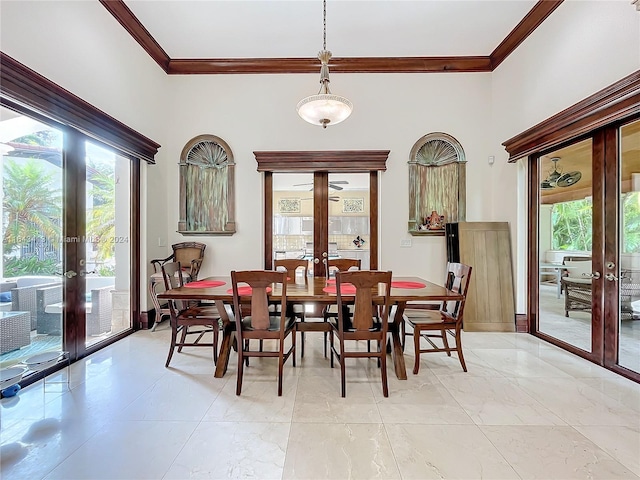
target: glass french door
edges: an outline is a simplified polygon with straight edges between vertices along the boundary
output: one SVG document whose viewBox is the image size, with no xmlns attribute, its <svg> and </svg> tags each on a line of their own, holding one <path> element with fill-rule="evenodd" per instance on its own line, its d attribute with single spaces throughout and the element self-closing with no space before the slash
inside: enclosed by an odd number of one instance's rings
<svg viewBox="0 0 640 480">
<path fill-rule="evenodd" d="M 309 275 L 325 276 L 325 260 L 332 258 L 354 258 L 361 259 L 363 269 L 369 269 L 371 251 L 369 173 L 352 173 L 332 174 L 324 172 L 298 174 L 286 173 L 273 173 L 272 256 L 273 260 L 284 258 L 303 258 L 309 261 Z"/>
<path fill-rule="evenodd" d="M 536 185 L 538 193 L 537 218 L 537 259 L 538 281 L 535 288 L 536 306 L 536 332 L 556 343 L 595 362 L 634 378 L 640 377 L 640 120 L 634 120 L 601 128 L 588 137 L 543 154 L 537 160 Z"/>
<path fill-rule="evenodd" d="M 131 161 L 92 141 L 78 132 L 60 128 L 9 108 L 0 107 L 0 137 L 3 202 L 2 207 L 2 248 L 0 257 L 2 277 L 0 299 L 0 366 L 10 366 L 42 352 L 67 351 L 72 360 L 80 357 L 96 345 L 132 327 L 130 278 L 131 274 Z"/>
</svg>

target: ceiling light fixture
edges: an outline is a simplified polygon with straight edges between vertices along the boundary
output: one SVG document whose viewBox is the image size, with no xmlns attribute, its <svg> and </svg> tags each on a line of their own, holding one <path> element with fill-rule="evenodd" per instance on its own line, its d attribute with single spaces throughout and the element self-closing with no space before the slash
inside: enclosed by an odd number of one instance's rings
<svg viewBox="0 0 640 480">
<path fill-rule="evenodd" d="M 578 171 L 574 171 L 562 174 L 562 169 L 558 169 L 557 163 L 558 163 L 561 157 L 554 157 L 549 159 L 553 164 L 553 170 L 549 171 L 547 178 L 541 182 L 540 187 L 544 190 L 549 190 L 558 187 L 568 187 L 578 182 L 581 178 L 582 174 Z"/>
<path fill-rule="evenodd" d="M 324 129 L 329 125 L 333 125 L 341 122 L 350 116 L 353 106 L 351 102 L 343 96 L 332 94 L 329 88 L 329 68 L 328 64 L 332 54 L 326 48 L 326 0 L 323 0 L 323 50 L 318 53 L 318 57 L 321 62 L 320 82 L 321 86 L 318 94 L 309 96 L 301 100 L 297 105 L 297 111 L 300 117 L 306 121 L 315 125 L 322 125 Z"/>
</svg>

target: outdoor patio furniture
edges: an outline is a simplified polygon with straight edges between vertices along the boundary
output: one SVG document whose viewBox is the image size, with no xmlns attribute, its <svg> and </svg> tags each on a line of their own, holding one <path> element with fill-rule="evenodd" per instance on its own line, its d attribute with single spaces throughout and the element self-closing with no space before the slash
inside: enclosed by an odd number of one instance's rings
<svg viewBox="0 0 640 480">
<path fill-rule="evenodd" d="M 582 260 L 580 261 L 564 261 L 565 265 L 572 267 L 568 272 L 568 275 L 562 278 L 562 288 L 564 292 L 565 300 L 565 316 L 569 317 L 569 311 L 576 311 L 591 312 L 592 298 L 592 283 L 590 275 L 592 272 L 592 264 L 591 260 Z"/>
<path fill-rule="evenodd" d="M 640 303 L 637 302 L 640 300 L 640 270 L 622 269 L 620 276 L 620 316 L 622 320 L 636 319 L 640 319 Z"/>
<path fill-rule="evenodd" d="M 15 281 L 18 287 L 11 289 L 12 311 L 26 311 L 30 313 L 30 319 L 31 323 L 30 330 L 37 330 L 37 312 L 36 289 L 61 285 L 61 279 L 54 277 L 24 276 L 26 277 L 18 277 Z"/>
<path fill-rule="evenodd" d="M 12 311 L 14 312 L 0 312 L 0 354 L 19 349 L 30 344 L 30 328 L 31 326 L 30 313 L 26 312 Z"/>
<path fill-rule="evenodd" d="M 62 323 L 62 303 L 63 298 L 62 291 L 62 284 L 58 285 L 40 288 L 36 289 L 37 316 L 36 321 L 38 334 L 61 335 Z M 60 304 L 59 311 L 53 312 L 51 310 L 47 311 L 47 307 L 53 304 Z"/>
</svg>

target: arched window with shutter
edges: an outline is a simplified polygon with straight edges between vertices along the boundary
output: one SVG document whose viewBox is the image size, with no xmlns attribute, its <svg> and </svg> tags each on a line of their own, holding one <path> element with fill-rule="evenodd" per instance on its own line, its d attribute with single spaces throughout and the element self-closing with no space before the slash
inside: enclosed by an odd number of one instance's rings
<svg viewBox="0 0 640 480">
<path fill-rule="evenodd" d="M 234 170 L 235 166 L 231 150 L 226 142 L 213 135 L 200 135 L 190 140 L 183 148 L 180 159 L 180 217 L 177 231 L 185 235 L 230 235 L 235 233 L 234 182 Z"/>
<path fill-rule="evenodd" d="M 437 132 L 425 135 L 416 142 L 411 151 L 409 162 L 409 216 L 408 231 L 412 234 L 444 234 L 444 229 L 430 230 L 425 226 L 429 217 L 435 212 L 444 218 L 445 223 L 465 221 L 465 167 L 466 161 L 464 151 L 460 143 L 453 137 L 444 133 Z"/>
</svg>

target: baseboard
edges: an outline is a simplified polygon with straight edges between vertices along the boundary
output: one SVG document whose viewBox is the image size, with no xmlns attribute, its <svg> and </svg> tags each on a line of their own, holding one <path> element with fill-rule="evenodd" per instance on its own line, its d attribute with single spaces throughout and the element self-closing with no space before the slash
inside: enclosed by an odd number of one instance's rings
<svg viewBox="0 0 640 480">
<path fill-rule="evenodd" d="M 526 314 L 516 314 L 516 332 L 519 333 L 528 333 L 528 319 Z"/>
</svg>

